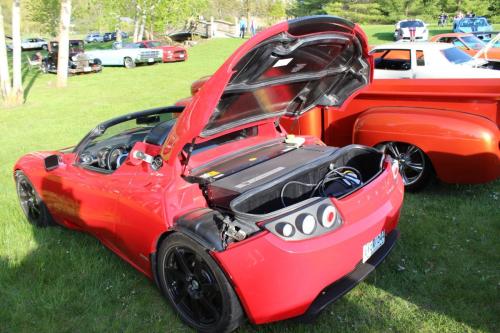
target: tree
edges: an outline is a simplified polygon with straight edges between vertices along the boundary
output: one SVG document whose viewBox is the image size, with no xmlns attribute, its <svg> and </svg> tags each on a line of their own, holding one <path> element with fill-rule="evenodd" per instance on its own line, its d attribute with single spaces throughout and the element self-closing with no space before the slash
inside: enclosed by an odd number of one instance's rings
<svg viewBox="0 0 500 333">
<path fill-rule="evenodd" d="M 12 89 L 10 79 L 9 68 L 7 54 L 6 44 L 5 40 L 4 23 L 4 19 L 3 15 L 2 6 L 0 6 L 0 86 L 1 94 L 4 104 L 10 98 Z"/>
<path fill-rule="evenodd" d="M 22 75 L 21 48 L 21 44 L 20 23 L 21 17 L 20 0 L 13 0 L 12 11 L 12 36 L 13 58 L 13 69 L 12 102 L 14 105 L 18 105 L 22 104 L 24 94 L 22 84 Z"/>
<path fill-rule="evenodd" d="M 56 28 L 59 24 L 60 0 L 28 0 L 27 5 L 28 13 L 29 13 L 28 17 L 39 25 L 41 31 L 47 33 L 52 36 L 55 36 L 57 32 Z"/>
<path fill-rule="evenodd" d="M 71 0 L 61 0 L 60 25 L 58 43 L 57 86 L 57 87 L 61 88 L 67 86 L 68 71 L 69 53 L 69 31 L 71 20 Z"/>
</svg>

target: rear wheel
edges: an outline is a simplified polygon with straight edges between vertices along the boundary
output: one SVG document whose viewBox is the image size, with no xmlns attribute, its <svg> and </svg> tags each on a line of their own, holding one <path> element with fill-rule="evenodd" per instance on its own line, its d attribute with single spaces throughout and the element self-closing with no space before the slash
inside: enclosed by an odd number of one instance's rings
<svg viewBox="0 0 500 333">
<path fill-rule="evenodd" d="M 161 289 L 173 307 L 178 313 L 182 320 L 199 332 L 230 332 L 238 328 L 243 318 L 243 313 L 237 297 L 231 285 L 218 265 L 203 247 L 189 238 L 179 233 L 176 233 L 166 238 L 162 243 L 158 253 L 158 276 Z"/>
<path fill-rule="evenodd" d="M 385 150 L 391 157 L 399 162 L 399 169 L 406 189 L 410 191 L 416 191 L 424 187 L 430 179 L 432 175 L 432 165 L 428 157 L 421 149 L 414 145 L 400 142 L 388 142 L 379 146 L 385 146 Z"/>
<path fill-rule="evenodd" d="M 124 66 L 129 69 L 135 67 L 135 63 L 132 58 L 129 57 L 125 57 L 127 58 L 124 58 Z"/>
<path fill-rule="evenodd" d="M 30 223 L 38 227 L 47 227 L 55 224 L 53 219 L 45 204 L 36 191 L 34 187 L 26 175 L 21 171 L 17 171 L 15 175 L 17 193 L 21 207 L 26 217 Z"/>
</svg>

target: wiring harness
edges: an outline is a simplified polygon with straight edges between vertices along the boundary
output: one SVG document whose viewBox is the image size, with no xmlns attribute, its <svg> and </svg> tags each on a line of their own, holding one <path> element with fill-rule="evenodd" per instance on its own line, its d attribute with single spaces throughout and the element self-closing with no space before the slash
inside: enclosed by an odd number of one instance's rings
<svg viewBox="0 0 500 333">
<path fill-rule="evenodd" d="M 283 207 L 287 207 L 284 196 L 286 188 L 290 185 L 295 184 L 306 187 L 313 188 L 308 198 L 310 198 L 317 194 L 318 195 L 324 197 L 329 196 L 326 192 L 328 185 L 335 181 L 340 181 L 344 182 L 344 185 L 350 188 L 355 188 L 361 185 L 362 183 L 361 173 L 356 169 L 352 167 L 344 166 L 339 167 L 335 168 L 333 164 L 330 164 L 330 169 L 319 182 L 314 184 L 297 181 L 289 181 L 282 187 L 280 195 L 281 201 Z"/>
</svg>

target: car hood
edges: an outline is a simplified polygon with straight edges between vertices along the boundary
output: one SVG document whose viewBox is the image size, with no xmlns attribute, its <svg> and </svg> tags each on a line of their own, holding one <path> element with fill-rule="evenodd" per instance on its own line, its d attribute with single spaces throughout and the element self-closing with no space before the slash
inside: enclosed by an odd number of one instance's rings
<svg viewBox="0 0 500 333">
<path fill-rule="evenodd" d="M 283 22 L 261 32 L 249 40 L 236 50 L 205 84 L 182 113 L 164 146 L 163 155 L 167 160 L 171 154 L 177 155 L 186 143 L 192 142 L 198 138 L 207 138 L 247 124 L 265 120 L 273 121 L 282 116 L 299 116 L 317 105 L 340 106 L 356 92 L 370 82 L 372 75 L 371 58 L 368 54 L 367 38 L 359 26 L 341 18 L 330 16 L 310 16 Z"/>
</svg>

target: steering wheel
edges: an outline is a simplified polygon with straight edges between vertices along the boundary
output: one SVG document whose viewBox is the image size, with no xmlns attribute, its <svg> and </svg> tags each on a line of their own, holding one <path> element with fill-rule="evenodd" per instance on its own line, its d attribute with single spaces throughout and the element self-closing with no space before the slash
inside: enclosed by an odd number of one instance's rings
<svg viewBox="0 0 500 333">
<path fill-rule="evenodd" d="M 121 144 L 113 146 L 109 149 L 109 153 L 107 154 L 106 163 L 106 168 L 110 170 L 116 170 L 126 159 L 129 153 L 128 150 L 128 146 L 126 145 Z"/>
</svg>

